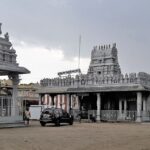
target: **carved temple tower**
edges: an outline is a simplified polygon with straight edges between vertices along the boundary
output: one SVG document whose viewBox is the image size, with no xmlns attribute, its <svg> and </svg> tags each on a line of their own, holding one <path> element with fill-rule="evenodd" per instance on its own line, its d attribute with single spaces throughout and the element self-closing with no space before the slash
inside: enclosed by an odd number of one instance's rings
<svg viewBox="0 0 150 150">
<path fill-rule="evenodd" d="M 99 77 L 108 76 L 112 76 L 121 74 L 120 65 L 119 67 L 117 52 L 116 44 L 113 44 L 112 48 L 111 45 L 95 46 L 92 51 L 91 54 L 91 60 L 90 65 L 88 71 L 88 75 L 101 76 Z"/>
</svg>

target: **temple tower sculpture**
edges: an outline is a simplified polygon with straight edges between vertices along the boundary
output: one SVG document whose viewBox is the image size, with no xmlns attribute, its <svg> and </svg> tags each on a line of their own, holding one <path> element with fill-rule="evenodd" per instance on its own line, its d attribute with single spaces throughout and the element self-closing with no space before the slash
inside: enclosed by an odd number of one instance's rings
<svg viewBox="0 0 150 150">
<path fill-rule="evenodd" d="M 118 62 L 118 58 L 116 44 L 114 43 L 111 48 L 111 45 L 95 46 L 92 51 L 91 54 L 91 61 L 89 66 L 88 73 L 86 74 L 90 75 L 102 77 L 107 76 L 112 76 L 121 74 L 121 70 Z"/>
</svg>

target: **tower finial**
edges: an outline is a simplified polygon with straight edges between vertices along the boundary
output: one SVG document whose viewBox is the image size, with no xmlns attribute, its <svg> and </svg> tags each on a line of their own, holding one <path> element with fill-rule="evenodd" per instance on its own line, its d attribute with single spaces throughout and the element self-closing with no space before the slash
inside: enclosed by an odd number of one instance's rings
<svg viewBox="0 0 150 150">
<path fill-rule="evenodd" d="M 2 23 L 0 23 L 0 36 L 2 34 L 2 30 L 1 29 Z"/>
</svg>

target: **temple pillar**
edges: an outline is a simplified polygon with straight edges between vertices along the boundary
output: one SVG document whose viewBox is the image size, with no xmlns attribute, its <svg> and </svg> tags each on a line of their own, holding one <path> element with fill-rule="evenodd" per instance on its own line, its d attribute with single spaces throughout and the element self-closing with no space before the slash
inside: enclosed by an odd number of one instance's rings
<svg viewBox="0 0 150 150">
<path fill-rule="evenodd" d="M 125 98 L 124 103 L 124 118 L 128 117 L 127 116 L 127 100 Z"/>
<path fill-rule="evenodd" d="M 71 105 L 71 95 L 69 94 L 66 95 L 67 99 L 67 112 L 70 113 Z"/>
<path fill-rule="evenodd" d="M 122 117 L 122 101 L 123 100 L 119 99 L 119 119 L 123 118 Z"/>
<path fill-rule="evenodd" d="M 12 79 L 12 88 L 13 86 L 12 96 L 11 111 L 11 116 L 19 116 L 19 107 L 17 103 L 18 91 L 19 77 L 19 75 L 17 74 L 11 74 L 8 76 L 11 81 Z"/>
<path fill-rule="evenodd" d="M 141 92 L 137 92 L 137 115 L 136 122 L 141 122 L 141 117 L 142 103 L 142 93 Z"/>
<path fill-rule="evenodd" d="M 143 112 L 146 112 L 146 99 L 144 97 L 143 102 Z"/>
<path fill-rule="evenodd" d="M 65 104 L 65 95 L 63 93 L 62 98 L 62 109 L 66 110 L 65 107 L 66 107 Z"/>
<path fill-rule="evenodd" d="M 101 105 L 101 97 L 100 93 L 97 93 L 97 115 L 96 119 L 99 123 L 101 119 L 100 117 Z"/>
</svg>

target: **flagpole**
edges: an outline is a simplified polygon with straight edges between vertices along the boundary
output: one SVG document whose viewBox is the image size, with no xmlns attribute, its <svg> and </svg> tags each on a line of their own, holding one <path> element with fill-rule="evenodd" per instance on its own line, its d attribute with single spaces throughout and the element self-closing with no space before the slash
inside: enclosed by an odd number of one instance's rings
<svg viewBox="0 0 150 150">
<path fill-rule="evenodd" d="M 78 69 L 80 69 L 80 55 L 81 43 L 81 34 L 79 37 L 79 50 L 78 63 Z"/>
</svg>

